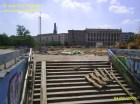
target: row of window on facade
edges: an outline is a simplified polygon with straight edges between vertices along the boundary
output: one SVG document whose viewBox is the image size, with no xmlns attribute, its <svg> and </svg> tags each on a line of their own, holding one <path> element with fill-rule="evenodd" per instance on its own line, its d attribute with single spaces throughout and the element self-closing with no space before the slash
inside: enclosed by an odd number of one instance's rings
<svg viewBox="0 0 140 104">
<path fill-rule="evenodd" d="M 119 36 L 119 34 L 113 33 L 88 33 L 88 37 L 114 37 Z"/>
<path fill-rule="evenodd" d="M 116 42 L 114 41 L 119 41 L 119 38 L 109 38 L 105 37 L 107 38 L 88 38 L 88 41 L 111 41 L 114 42 L 112 41 Z"/>
</svg>

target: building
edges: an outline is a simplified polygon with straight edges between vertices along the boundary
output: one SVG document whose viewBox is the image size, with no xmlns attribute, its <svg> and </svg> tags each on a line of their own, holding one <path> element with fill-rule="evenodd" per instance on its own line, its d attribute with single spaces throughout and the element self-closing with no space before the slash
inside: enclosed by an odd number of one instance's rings
<svg viewBox="0 0 140 104">
<path fill-rule="evenodd" d="M 67 33 L 61 33 L 57 34 L 47 33 L 49 34 L 44 34 L 38 35 L 36 36 L 36 40 L 40 41 L 39 40 L 41 36 L 41 41 L 45 43 L 52 41 L 56 41 L 62 43 L 60 44 L 64 45 L 66 40 L 67 40 L 66 35 L 67 37 Z"/>
<path fill-rule="evenodd" d="M 61 43 L 63 46 L 65 43 L 66 42 L 69 46 L 82 45 L 80 46 L 93 47 L 107 46 L 111 46 L 116 42 L 120 42 L 122 37 L 121 34 L 122 36 L 122 30 L 120 29 L 91 29 L 87 28 L 84 30 L 68 30 L 68 33 L 59 33 L 58 35 L 57 31 L 57 27 L 55 22 L 54 24 L 54 28 L 53 33 L 43 34 L 37 36 L 36 39 L 39 40 L 40 40 L 41 37 L 41 41 L 43 41 L 45 43 L 52 41 L 57 41 Z M 126 34 L 127 33 L 123 33 L 123 34 L 123 36 L 127 36 L 125 35 L 124 34 Z M 123 37 L 123 38 L 125 41 L 126 37 Z"/>
<path fill-rule="evenodd" d="M 120 29 L 88 29 L 88 28 L 84 30 L 68 30 L 68 43 L 71 45 L 84 45 L 88 47 L 89 46 L 97 47 L 102 46 L 110 46 L 114 44 L 116 42 L 120 42 L 122 30 Z"/>
<path fill-rule="evenodd" d="M 38 34 L 39 35 L 32 37 L 37 41 L 43 41 L 41 42 L 46 43 L 52 41 L 56 41 L 61 43 L 61 45 L 64 45 L 66 40 L 67 40 L 66 36 L 67 38 L 67 33 L 59 33 L 58 35 L 57 31 L 57 27 L 55 22 L 54 24 L 54 28 L 53 33 L 41 34 L 42 35 Z"/>
<path fill-rule="evenodd" d="M 68 44 L 72 46 L 75 45 L 85 45 L 85 37 L 86 39 L 85 31 L 83 30 L 68 30 L 68 34 L 67 38 L 68 40 Z"/>
<path fill-rule="evenodd" d="M 121 37 L 121 41 L 124 42 L 128 41 L 134 34 L 135 33 L 129 32 L 122 32 Z"/>
</svg>

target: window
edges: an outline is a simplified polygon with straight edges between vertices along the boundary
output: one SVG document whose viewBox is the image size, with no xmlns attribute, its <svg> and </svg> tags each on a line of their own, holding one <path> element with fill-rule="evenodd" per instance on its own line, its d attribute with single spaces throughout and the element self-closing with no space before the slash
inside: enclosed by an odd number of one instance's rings
<svg viewBox="0 0 140 104">
<path fill-rule="evenodd" d="M 46 39 L 47 43 L 48 41 L 48 36 Z"/>
<path fill-rule="evenodd" d="M 88 37 L 89 39 L 90 35 L 88 32 Z"/>
<path fill-rule="evenodd" d="M 91 37 L 92 39 L 93 35 L 91 32 Z"/>
<path fill-rule="evenodd" d="M 58 40 L 60 43 L 60 36 L 58 36 Z"/>
<path fill-rule="evenodd" d="M 90 41 L 90 38 L 88 36 L 88 41 Z"/>
</svg>

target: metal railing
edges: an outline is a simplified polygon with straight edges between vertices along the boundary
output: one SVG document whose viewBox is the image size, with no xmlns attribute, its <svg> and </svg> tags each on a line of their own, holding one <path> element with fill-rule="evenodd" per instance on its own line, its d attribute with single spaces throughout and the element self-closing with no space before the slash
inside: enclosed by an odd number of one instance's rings
<svg viewBox="0 0 140 104">
<path fill-rule="evenodd" d="M 32 49 L 31 47 L 29 54 L 28 61 L 28 65 L 27 69 L 24 80 L 23 85 L 23 92 L 22 92 L 20 104 L 27 104 L 28 94 L 28 81 L 29 77 L 27 76 L 31 73 L 29 72 L 31 68 L 32 56 Z"/>
<path fill-rule="evenodd" d="M 118 58 L 112 51 L 112 50 L 109 49 L 108 52 L 109 58 L 111 62 L 112 60 L 112 62 L 114 66 L 126 80 L 137 94 L 139 97 L 140 95 L 140 81 L 138 81 L 135 77 L 130 71 Z"/>
<path fill-rule="evenodd" d="M 126 56 L 131 57 L 140 57 L 140 50 L 126 49 L 111 49 L 111 50 L 114 54 Z"/>
<path fill-rule="evenodd" d="M 23 50 L 19 50 L 7 53 L 1 54 L 0 55 L 0 66 L 3 65 L 4 65 L 4 69 L 8 68 L 7 67 L 7 65 L 6 65 L 9 61 L 14 60 L 15 60 L 15 64 L 16 62 L 16 57 L 17 59 L 20 55 L 21 56 L 29 51 L 29 49 L 21 49 Z"/>
</svg>

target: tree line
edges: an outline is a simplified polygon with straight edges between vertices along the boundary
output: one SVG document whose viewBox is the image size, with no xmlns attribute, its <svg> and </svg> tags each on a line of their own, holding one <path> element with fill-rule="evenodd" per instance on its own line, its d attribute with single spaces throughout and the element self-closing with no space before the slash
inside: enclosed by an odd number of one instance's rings
<svg viewBox="0 0 140 104">
<path fill-rule="evenodd" d="M 30 35 L 30 31 L 25 28 L 25 27 L 21 25 L 17 25 L 17 27 L 16 31 L 17 31 L 16 35 L 13 35 L 9 36 L 5 33 L 0 34 L 0 48 L 3 47 L 13 46 L 18 47 L 18 46 L 21 47 L 26 47 L 24 46 L 28 47 L 41 46 L 58 46 L 63 45 L 58 41 L 51 41 L 44 43 L 46 42 L 35 41 L 33 37 Z"/>
<path fill-rule="evenodd" d="M 35 41 L 31 35 L 30 36 L 30 31 L 25 28 L 24 26 L 18 25 L 17 26 L 17 33 L 18 34 L 9 36 L 5 33 L 0 34 L 0 46 L 27 46 L 31 47 L 35 46 Z"/>
</svg>

